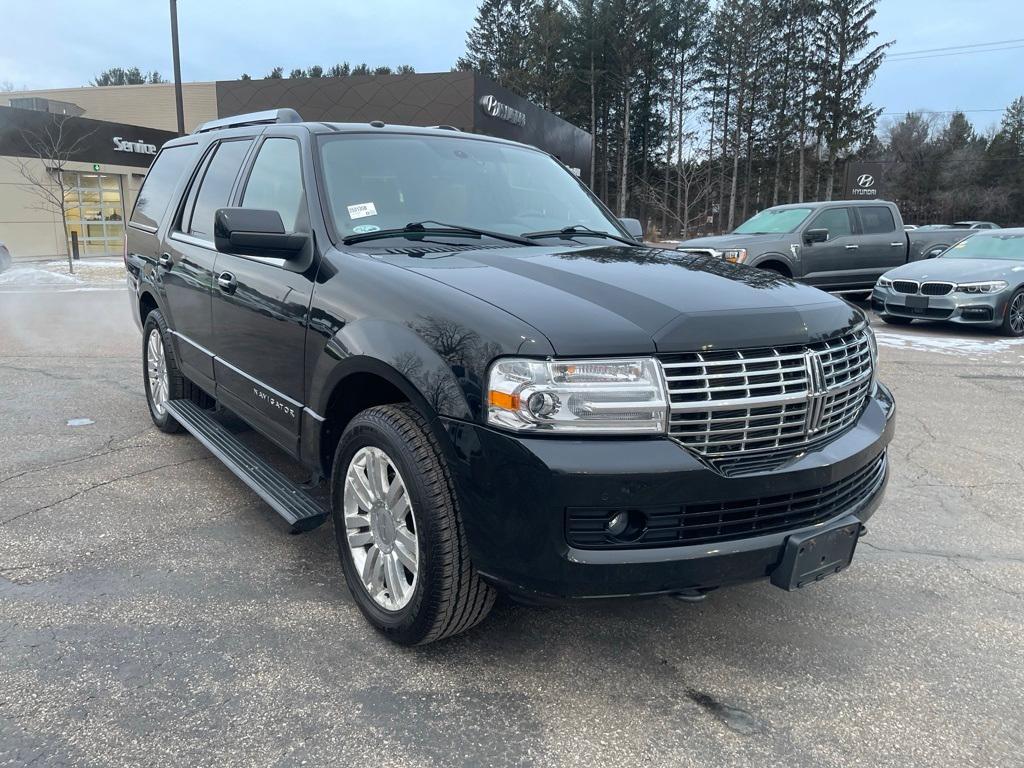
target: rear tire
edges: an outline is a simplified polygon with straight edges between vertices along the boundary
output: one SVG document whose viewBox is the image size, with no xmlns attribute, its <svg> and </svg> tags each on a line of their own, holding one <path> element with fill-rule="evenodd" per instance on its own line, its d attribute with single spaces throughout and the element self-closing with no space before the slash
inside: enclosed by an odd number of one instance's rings
<svg viewBox="0 0 1024 768">
<path fill-rule="evenodd" d="M 886 324 L 900 326 L 908 326 L 913 322 L 913 318 L 910 318 L 883 314 L 879 316 Z"/>
<path fill-rule="evenodd" d="M 404 645 L 426 644 L 464 631 L 479 623 L 491 611 L 496 591 L 481 579 L 471 562 L 457 498 L 445 458 L 425 418 L 409 405 L 389 405 L 369 408 L 352 419 L 341 438 L 335 454 L 332 475 L 332 508 L 340 560 L 353 598 L 367 620 L 388 639 Z"/>
<path fill-rule="evenodd" d="M 191 399 L 196 402 L 203 394 L 194 384 L 181 373 L 170 340 L 170 335 L 167 324 L 159 310 L 154 309 L 146 316 L 143 327 L 142 361 L 145 392 L 152 421 L 162 431 L 171 434 L 182 432 L 182 426 L 166 411 L 165 401 L 177 399 Z"/>
<path fill-rule="evenodd" d="M 1000 330 L 1003 335 L 1011 337 L 1019 337 L 1024 336 L 1024 288 L 1017 290 L 1010 299 L 1007 304 L 1004 314 L 1004 318 Z"/>
</svg>

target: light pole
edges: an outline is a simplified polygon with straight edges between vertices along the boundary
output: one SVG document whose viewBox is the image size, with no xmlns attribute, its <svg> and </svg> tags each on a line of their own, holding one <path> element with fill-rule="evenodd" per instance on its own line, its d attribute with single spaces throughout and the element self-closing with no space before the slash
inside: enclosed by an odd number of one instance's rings
<svg viewBox="0 0 1024 768">
<path fill-rule="evenodd" d="M 183 104 L 178 37 L 177 14 L 177 0 L 170 0 L 171 31 L 176 109 L 177 121 L 177 129 L 180 135 L 185 133 L 184 123 Z"/>
</svg>

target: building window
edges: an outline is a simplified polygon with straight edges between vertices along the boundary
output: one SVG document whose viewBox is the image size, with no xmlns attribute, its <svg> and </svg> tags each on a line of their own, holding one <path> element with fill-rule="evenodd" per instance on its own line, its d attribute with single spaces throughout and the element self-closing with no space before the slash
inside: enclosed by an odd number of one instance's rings
<svg viewBox="0 0 1024 768">
<path fill-rule="evenodd" d="M 119 175 L 79 172 L 65 172 L 65 208 L 68 222 L 69 252 L 71 247 L 70 240 L 72 231 L 77 233 L 80 256 L 104 256 L 121 255 L 123 248 L 124 224 L 124 213 L 121 180 Z"/>
</svg>

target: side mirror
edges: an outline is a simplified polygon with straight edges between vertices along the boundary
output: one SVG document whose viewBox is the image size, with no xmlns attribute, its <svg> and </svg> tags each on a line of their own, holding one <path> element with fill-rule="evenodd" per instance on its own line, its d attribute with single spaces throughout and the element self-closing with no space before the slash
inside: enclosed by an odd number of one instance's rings
<svg viewBox="0 0 1024 768">
<path fill-rule="evenodd" d="M 619 221 L 630 236 L 638 241 L 643 241 L 643 228 L 641 223 L 638 219 L 632 218 L 619 218 Z"/>
<path fill-rule="evenodd" d="M 809 229 L 804 234 L 804 240 L 805 244 L 821 243 L 829 241 L 829 230 L 824 228 L 818 229 Z"/>
<path fill-rule="evenodd" d="M 221 252 L 230 254 L 293 259 L 303 252 L 310 237 L 304 233 L 286 233 L 279 213 L 274 210 L 239 208 L 221 208 L 214 213 L 214 238 L 216 249 Z"/>
</svg>

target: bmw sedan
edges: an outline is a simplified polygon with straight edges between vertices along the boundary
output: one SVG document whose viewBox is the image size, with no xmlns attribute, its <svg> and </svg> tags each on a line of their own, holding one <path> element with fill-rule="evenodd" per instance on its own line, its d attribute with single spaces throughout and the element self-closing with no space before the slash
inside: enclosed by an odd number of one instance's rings
<svg viewBox="0 0 1024 768">
<path fill-rule="evenodd" d="M 1015 229 L 982 230 L 950 248 L 936 258 L 907 264 L 885 273 L 878 281 L 872 293 L 872 306 L 888 324 L 905 325 L 917 319 L 953 322 L 991 327 L 1009 336 L 1024 337 L 1024 228 Z"/>
</svg>

